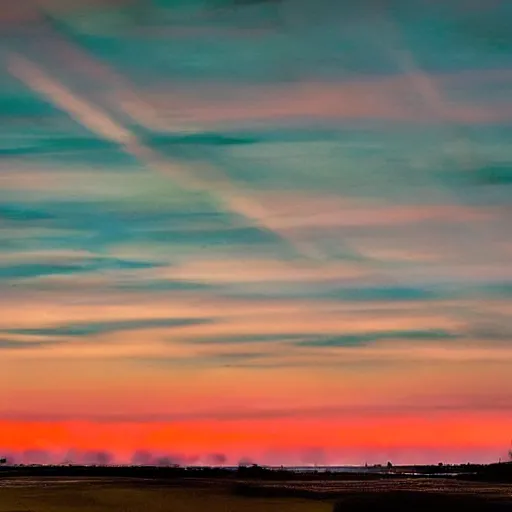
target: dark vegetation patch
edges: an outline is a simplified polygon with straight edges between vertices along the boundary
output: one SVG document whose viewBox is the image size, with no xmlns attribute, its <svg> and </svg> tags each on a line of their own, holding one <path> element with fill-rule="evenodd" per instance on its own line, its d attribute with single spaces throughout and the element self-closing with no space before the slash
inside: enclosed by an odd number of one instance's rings
<svg viewBox="0 0 512 512">
<path fill-rule="evenodd" d="M 372 492 L 352 494 L 347 494 L 333 505 L 333 512 L 362 512 L 378 510 L 387 510 L 395 512 L 454 512 L 460 510 L 467 512 L 491 512 L 510 511 L 512 506 L 511 502 L 497 499 L 492 500 L 483 496 L 478 496 L 470 494 L 452 494 L 416 491 L 390 491 L 386 492 Z"/>
</svg>

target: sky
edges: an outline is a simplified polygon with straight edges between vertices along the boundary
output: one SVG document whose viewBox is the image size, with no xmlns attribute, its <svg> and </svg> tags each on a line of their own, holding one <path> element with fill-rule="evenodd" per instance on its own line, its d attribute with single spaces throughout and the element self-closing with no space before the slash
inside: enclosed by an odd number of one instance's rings
<svg viewBox="0 0 512 512">
<path fill-rule="evenodd" d="M 241 460 L 267 464 L 323 464 L 489 462 L 505 458 L 512 438 L 512 56 L 512 3 L 505 0 L 398 0 L 354 2 L 327 0 L 123 0 L 41 1 L 11 3 L 0 14 L 0 453 L 17 462 L 236 464 Z"/>
</svg>

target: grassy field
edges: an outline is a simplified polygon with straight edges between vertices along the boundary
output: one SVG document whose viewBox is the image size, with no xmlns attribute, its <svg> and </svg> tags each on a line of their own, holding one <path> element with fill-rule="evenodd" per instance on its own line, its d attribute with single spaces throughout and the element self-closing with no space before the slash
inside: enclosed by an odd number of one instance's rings
<svg viewBox="0 0 512 512">
<path fill-rule="evenodd" d="M 201 485 L 168 486 L 141 482 L 115 482 L 95 481 L 54 483 L 49 480 L 36 482 L 28 480 L 3 486 L 0 480 L 0 512 L 182 512 L 319 512 L 331 512 L 333 502 L 318 500 L 311 500 L 283 497 L 271 497 L 265 498 L 237 496 L 221 482 L 217 484 Z"/>
<path fill-rule="evenodd" d="M 512 485 L 485 484 L 436 479 L 401 479 L 372 482 L 364 481 L 334 482 L 324 481 L 306 483 L 297 481 L 275 483 L 261 482 L 241 482 L 237 484 L 223 480 L 182 479 L 165 481 L 133 479 L 81 478 L 13 478 L 0 480 L 0 512 L 203 512 L 332 512 L 334 503 L 338 502 L 337 510 L 348 512 L 355 510 L 372 510 L 376 507 L 386 509 L 385 502 L 392 494 L 415 493 L 434 493 L 443 500 L 447 497 L 462 497 L 466 500 L 463 509 L 473 511 L 472 504 L 476 498 L 488 501 L 508 501 L 506 507 L 512 507 Z M 425 510 L 442 512 L 445 508 L 436 506 Z M 360 507 L 368 499 L 372 502 L 370 508 Z M 424 510 L 414 505 L 403 510 Z M 451 511 L 461 507 L 450 506 Z M 394 511 L 403 509 L 393 506 Z M 420 496 L 420 505 L 425 500 Z"/>
</svg>

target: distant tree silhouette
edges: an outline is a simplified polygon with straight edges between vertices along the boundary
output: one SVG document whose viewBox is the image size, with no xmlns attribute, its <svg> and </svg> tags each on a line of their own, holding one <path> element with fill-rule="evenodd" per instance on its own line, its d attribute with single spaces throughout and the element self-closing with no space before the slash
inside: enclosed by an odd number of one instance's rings
<svg viewBox="0 0 512 512">
<path fill-rule="evenodd" d="M 6 464 L 7 463 L 7 459 L 5 458 L 0 458 L 0 465 Z"/>
<path fill-rule="evenodd" d="M 238 464 L 239 467 L 246 467 L 254 465 L 253 461 L 250 459 L 245 457 L 241 459 Z"/>
</svg>

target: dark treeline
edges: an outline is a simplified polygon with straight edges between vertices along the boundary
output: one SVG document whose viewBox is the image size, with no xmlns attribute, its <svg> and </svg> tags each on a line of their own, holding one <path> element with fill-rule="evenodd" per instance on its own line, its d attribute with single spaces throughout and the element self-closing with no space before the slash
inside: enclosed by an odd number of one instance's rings
<svg viewBox="0 0 512 512">
<path fill-rule="evenodd" d="M 324 480 L 328 479 L 347 480 L 355 480 L 363 478 L 374 479 L 395 477 L 395 474 L 363 473 L 349 473 L 325 471 L 295 471 L 288 469 L 266 468 L 255 465 L 246 467 L 242 466 L 235 469 L 229 468 L 201 467 L 173 467 L 151 466 L 91 466 L 69 465 L 19 465 L 0 468 L 0 478 L 17 476 L 30 477 L 83 477 L 126 478 L 161 479 L 205 478 L 240 480 L 263 480 L 284 481 L 293 479 L 308 480 Z"/>
<path fill-rule="evenodd" d="M 311 481 L 320 480 L 350 480 L 373 479 L 412 478 L 433 477 L 437 476 L 496 482 L 512 482 L 512 462 L 486 465 L 432 466 L 400 466 L 380 472 L 369 472 L 362 468 L 360 472 L 339 472 L 326 470 L 316 471 L 300 471 L 283 468 L 267 468 L 256 465 L 242 466 L 235 468 L 198 467 L 126 466 L 32 465 L 5 466 L 0 468 L 0 477 L 12 477 L 16 476 L 33 477 L 94 477 L 160 479 L 206 478 L 240 480 L 269 480 L 274 481 L 297 480 Z"/>
</svg>

